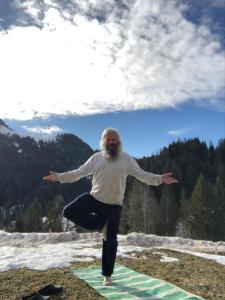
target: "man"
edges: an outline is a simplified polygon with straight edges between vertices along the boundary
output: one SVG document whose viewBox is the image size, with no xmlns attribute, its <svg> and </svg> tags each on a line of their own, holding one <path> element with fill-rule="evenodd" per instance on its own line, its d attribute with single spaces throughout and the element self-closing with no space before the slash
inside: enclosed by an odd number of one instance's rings
<svg viewBox="0 0 225 300">
<path fill-rule="evenodd" d="M 122 142 L 118 131 L 114 128 L 105 128 L 101 136 L 100 143 L 101 151 L 95 153 L 82 165 L 77 169 L 61 173 L 50 171 L 51 175 L 43 177 L 44 180 L 57 181 L 61 183 L 76 181 L 85 176 L 93 174 L 91 193 L 84 193 L 76 198 L 63 209 L 63 216 L 76 224 L 88 229 L 95 230 L 100 230 L 104 233 L 102 252 L 102 275 L 104 276 L 103 285 L 110 285 L 116 257 L 118 242 L 117 237 L 122 210 L 122 205 L 126 184 L 126 179 L 128 175 L 134 176 L 139 180 L 149 185 L 153 185 L 157 186 L 163 183 L 169 184 L 179 182 L 171 177 L 172 173 L 166 173 L 162 175 L 148 172 L 141 169 L 135 159 L 127 153 L 122 150 Z"/>
</svg>

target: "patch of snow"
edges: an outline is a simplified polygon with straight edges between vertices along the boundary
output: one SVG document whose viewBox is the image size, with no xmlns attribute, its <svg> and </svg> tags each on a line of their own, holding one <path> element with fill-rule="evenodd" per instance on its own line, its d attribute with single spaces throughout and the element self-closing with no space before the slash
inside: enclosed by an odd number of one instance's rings
<svg viewBox="0 0 225 300">
<path fill-rule="evenodd" d="M 6 271 L 12 269 L 16 269 L 24 267 L 34 270 L 42 271 L 51 268 L 57 268 L 70 267 L 71 263 L 78 262 L 88 262 L 92 261 L 96 258 L 101 259 L 102 252 L 102 248 L 95 248 L 96 243 L 64 242 L 66 243 L 48 244 L 41 244 L 30 246 L 32 245 L 16 246 L 4 246 L 0 247 L 0 271 Z M 128 246 L 126 247 L 120 247 L 119 245 L 118 249 L 117 256 L 124 257 L 130 257 L 127 253 L 134 251 L 142 251 L 144 250 L 137 247 Z"/>
<path fill-rule="evenodd" d="M 225 251 L 225 243 L 224 241 L 220 241 L 216 242 L 204 240 L 196 240 L 188 238 L 184 238 L 176 236 L 156 236 L 158 235 L 139 233 L 133 232 L 126 235 L 120 235 L 119 237 L 119 241 L 127 243 L 133 245 L 137 245 L 147 247 L 151 247 L 155 246 L 159 247 L 162 246 L 165 248 L 172 246 L 172 247 L 181 248 L 193 249 L 194 247 L 197 248 L 203 248 L 201 249 L 207 248 L 213 250 L 217 249 L 219 251 Z"/>
<path fill-rule="evenodd" d="M 103 234 L 98 232 L 78 233 L 74 231 L 64 232 L 35 233 L 37 232 L 27 233 L 13 232 L 11 233 L 0 230 L 0 271 L 4 271 L 24 267 L 35 270 L 45 270 L 57 267 L 61 268 L 66 267 L 70 267 L 71 263 L 83 261 L 92 261 L 96 258 L 101 259 Z M 130 233 L 126 235 L 118 235 L 118 245 L 117 256 L 136 259 L 146 259 L 146 256 L 136 257 L 132 252 L 142 252 L 151 249 L 169 249 L 186 253 L 214 260 L 221 264 L 225 265 L 225 256 L 194 252 L 192 246 L 214 250 L 216 244 L 218 250 L 225 251 L 225 242 L 220 242 L 214 243 L 211 241 L 201 241 L 188 239 L 184 239 L 177 237 L 162 237 L 154 235 L 147 235 L 140 233 Z M 175 262 L 176 258 L 170 257 L 162 252 L 155 252 L 155 254 L 163 255 L 162 262 L 169 261 Z"/>
<path fill-rule="evenodd" d="M 91 256 L 100 257 L 100 250 L 93 248 L 93 244 L 90 248 L 86 245 L 78 244 L 58 243 L 57 246 L 52 244 L 45 244 L 36 246 L 27 246 L 23 247 L 7 246 L 0 247 L 0 271 L 6 271 L 12 269 L 16 269 L 26 267 L 30 269 L 42 271 L 50 268 L 61 267 L 70 267 L 72 262 L 78 262 L 91 261 L 95 260 Z M 83 257 L 75 257 L 81 255 Z"/>
<path fill-rule="evenodd" d="M 185 253 L 196 256 L 201 257 L 207 259 L 216 261 L 218 263 L 225 265 L 225 256 L 212 254 L 205 253 L 192 251 L 187 250 L 183 249 L 170 248 L 170 250 L 172 250 L 180 252 Z"/>
<path fill-rule="evenodd" d="M 161 255 L 160 263 L 161 262 L 170 262 L 168 263 L 173 262 L 179 262 L 179 259 L 177 258 L 168 256 L 168 254 L 162 252 L 158 252 L 154 251 L 154 252 L 151 253 L 153 254 L 157 254 Z"/>
<path fill-rule="evenodd" d="M 48 220 L 49 219 L 45 216 L 43 217 L 42 218 L 42 223 L 46 223 Z"/>
<path fill-rule="evenodd" d="M 162 256 L 160 260 L 160 262 L 167 262 L 165 263 L 170 262 L 168 263 L 173 262 L 179 262 L 179 259 L 174 257 L 164 256 Z"/>
</svg>

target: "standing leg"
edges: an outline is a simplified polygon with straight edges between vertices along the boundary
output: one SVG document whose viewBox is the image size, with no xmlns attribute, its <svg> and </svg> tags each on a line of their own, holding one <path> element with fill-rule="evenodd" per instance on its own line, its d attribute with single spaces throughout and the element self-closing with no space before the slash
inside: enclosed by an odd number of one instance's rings
<svg viewBox="0 0 225 300">
<path fill-rule="evenodd" d="M 64 217 L 68 219 L 74 223 L 87 229 L 96 230 L 97 230 L 101 229 L 104 225 L 106 221 L 105 215 L 101 214 L 100 205 L 99 201 L 96 200 L 93 196 L 88 193 L 83 193 L 73 200 L 72 202 L 65 206 L 62 213 Z"/>
<path fill-rule="evenodd" d="M 107 240 L 103 239 L 102 256 L 102 273 L 100 273 L 104 276 L 109 276 L 113 273 L 116 256 L 117 250 L 118 245 L 117 236 L 119 229 L 120 220 L 122 212 L 122 206 L 120 205 L 111 205 L 111 207 L 107 209 Z"/>
</svg>

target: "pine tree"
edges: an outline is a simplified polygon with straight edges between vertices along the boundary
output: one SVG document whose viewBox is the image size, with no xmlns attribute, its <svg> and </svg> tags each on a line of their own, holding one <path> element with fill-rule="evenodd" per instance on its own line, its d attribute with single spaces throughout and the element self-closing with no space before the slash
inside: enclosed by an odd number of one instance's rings
<svg viewBox="0 0 225 300">
<path fill-rule="evenodd" d="M 177 230 L 177 234 L 185 238 L 188 237 L 190 237 L 190 234 L 188 226 L 188 221 L 189 211 L 190 201 L 184 188 L 182 190 L 180 201 L 179 215 L 178 219 Z"/>
<path fill-rule="evenodd" d="M 210 184 L 206 180 L 202 173 L 201 173 L 197 181 L 192 194 L 191 197 L 189 213 L 190 213 L 188 221 L 190 228 L 191 238 L 202 239 L 208 239 L 210 236 L 211 215 L 212 199 L 212 192 Z"/>
<path fill-rule="evenodd" d="M 128 219 L 130 226 L 130 231 L 140 232 L 144 232 L 143 216 L 142 205 L 142 195 L 140 192 L 140 184 L 136 178 L 133 182 L 132 187 L 129 193 L 129 202 L 130 207 Z"/>
<path fill-rule="evenodd" d="M 211 206 L 210 235 L 210 239 L 214 241 L 218 241 L 221 240 L 225 241 L 225 187 L 220 177 L 218 176 L 215 184 L 213 187 L 213 195 L 211 199 Z"/>
<path fill-rule="evenodd" d="M 157 234 L 157 223 L 159 219 L 159 205 L 155 191 L 155 189 L 150 186 L 143 184 L 143 189 L 142 193 L 143 197 L 142 203 L 144 204 L 142 206 L 143 216 L 144 232 L 146 233 Z"/>
<path fill-rule="evenodd" d="M 123 201 L 123 207 L 122 211 L 121 220 L 119 228 L 119 231 L 123 234 L 125 234 L 130 231 L 129 215 L 130 209 L 130 201 L 127 197 L 127 195 L 125 195 Z"/>
<path fill-rule="evenodd" d="M 34 197 L 34 199 L 29 205 L 24 215 L 24 227 L 25 231 L 30 232 L 37 232 L 41 231 L 42 227 L 42 208 L 39 199 L 36 197 Z"/>
<path fill-rule="evenodd" d="M 18 232 L 23 232 L 25 228 L 24 220 L 22 215 L 20 214 L 19 214 L 16 219 L 16 225 L 15 230 Z"/>
<path fill-rule="evenodd" d="M 62 226 L 61 222 L 62 216 L 62 210 L 64 206 L 64 199 L 62 195 L 57 195 L 54 197 L 54 201 L 53 201 L 49 203 L 48 216 L 48 221 L 49 229 L 51 229 L 51 231 L 62 231 Z"/>
<path fill-rule="evenodd" d="M 178 215 L 178 207 L 175 201 L 175 197 L 174 192 L 172 186 L 164 185 L 162 191 L 161 199 L 160 200 L 159 215 L 159 219 L 160 231 L 162 235 L 171 236 L 171 235 L 175 235 L 176 230 L 176 226 Z"/>
</svg>

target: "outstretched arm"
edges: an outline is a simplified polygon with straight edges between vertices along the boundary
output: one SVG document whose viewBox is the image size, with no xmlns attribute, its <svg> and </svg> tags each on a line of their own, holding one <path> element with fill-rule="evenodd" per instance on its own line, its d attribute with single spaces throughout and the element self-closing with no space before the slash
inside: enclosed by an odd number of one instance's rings
<svg viewBox="0 0 225 300">
<path fill-rule="evenodd" d="M 174 183 L 178 183 L 178 180 L 174 178 L 170 177 L 172 175 L 171 171 L 170 173 L 160 174 L 156 174 L 145 171 L 141 168 L 140 167 L 137 162 L 133 157 L 130 157 L 129 163 L 128 166 L 128 174 L 133 176 L 137 178 L 139 180 L 149 185 L 153 185 L 157 186 L 163 183 L 169 184 Z"/>
<path fill-rule="evenodd" d="M 144 170 L 140 167 L 135 159 L 131 156 L 130 155 L 128 166 L 128 175 L 134 176 L 136 178 L 142 182 L 147 184 L 149 185 L 153 185 L 157 186 L 161 184 L 162 182 L 162 175 L 158 174 L 151 173 Z"/>
<path fill-rule="evenodd" d="M 93 174 L 93 154 L 85 163 L 78 168 L 73 170 L 61 173 L 53 172 L 51 171 L 49 172 L 53 174 L 43 177 L 44 180 L 57 181 L 58 181 L 61 183 L 70 183 L 76 181 L 78 181 L 80 178 Z"/>
</svg>

